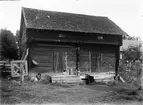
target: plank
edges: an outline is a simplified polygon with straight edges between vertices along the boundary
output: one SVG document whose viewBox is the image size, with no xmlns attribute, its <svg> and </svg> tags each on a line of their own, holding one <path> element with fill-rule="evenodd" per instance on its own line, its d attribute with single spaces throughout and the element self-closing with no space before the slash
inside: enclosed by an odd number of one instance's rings
<svg viewBox="0 0 143 105">
<path fill-rule="evenodd" d="M 89 69 L 91 73 L 91 52 L 89 50 Z"/>
</svg>

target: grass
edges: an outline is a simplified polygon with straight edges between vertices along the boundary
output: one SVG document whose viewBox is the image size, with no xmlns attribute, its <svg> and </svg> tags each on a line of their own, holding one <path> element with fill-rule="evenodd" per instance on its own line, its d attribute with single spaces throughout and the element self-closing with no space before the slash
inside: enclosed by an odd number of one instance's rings
<svg viewBox="0 0 143 105">
<path fill-rule="evenodd" d="M 23 84 L 17 81 L 1 81 L 0 89 L 1 99 L 1 103 L 4 104 L 44 104 L 46 103 L 51 104 L 55 103 L 60 104 L 98 104 L 104 103 L 109 104 L 122 104 L 124 105 L 133 103 L 137 105 L 141 105 L 142 102 L 137 100 L 136 95 L 130 95 L 130 97 L 129 98 L 127 94 L 125 95 L 121 94 L 123 93 L 130 93 L 128 88 L 126 91 L 125 89 L 121 87 L 121 83 L 120 86 L 120 88 L 118 85 L 114 86 L 110 86 L 102 84 L 98 85 L 97 84 L 87 85 L 72 84 L 64 83 L 56 83 L 48 84 L 27 82 L 23 83 Z"/>
</svg>

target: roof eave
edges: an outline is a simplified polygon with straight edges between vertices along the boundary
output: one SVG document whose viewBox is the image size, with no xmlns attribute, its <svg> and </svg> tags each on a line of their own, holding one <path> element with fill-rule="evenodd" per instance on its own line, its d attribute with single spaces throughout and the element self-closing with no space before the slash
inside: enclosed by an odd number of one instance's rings
<svg viewBox="0 0 143 105">
<path fill-rule="evenodd" d="M 22 16 L 23 14 L 24 22 L 27 29 L 28 26 L 25 14 L 24 7 L 22 7 Z"/>
<path fill-rule="evenodd" d="M 33 28 L 28 26 L 25 28 L 29 29 L 38 30 L 43 30 L 56 31 L 66 32 L 70 32 L 83 33 L 90 34 L 94 34 L 107 35 L 113 35 L 122 36 L 123 34 L 109 33 L 101 32 L 103 33 L 99 32 L 90 32 L 82 31 L 78 31 L 66 30 L 62 30 L 50 29 L 44 28 L 46 29 L 42 28 Z"/>
</svg>

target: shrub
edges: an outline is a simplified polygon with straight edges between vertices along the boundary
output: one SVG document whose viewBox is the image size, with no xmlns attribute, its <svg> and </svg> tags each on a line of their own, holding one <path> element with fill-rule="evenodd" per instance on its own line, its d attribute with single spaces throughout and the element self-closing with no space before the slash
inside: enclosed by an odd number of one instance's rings
<svg viewBox="0 0 143 105">
<path fill-rule="evenodd" d="M 119 75 L 123 77 L 123 78 L 127 83 L 131 83 L 135 85 L 136 86 L 140 86 L 141 84 L 140 77 L 141 79 L 142 65 L 142 56 L 141 45 L 132 45 L 130 46 L 126 49 L 123 50 L 123 58 L 124 59 L 120 60 L 119 71 Z"/>
</svg>

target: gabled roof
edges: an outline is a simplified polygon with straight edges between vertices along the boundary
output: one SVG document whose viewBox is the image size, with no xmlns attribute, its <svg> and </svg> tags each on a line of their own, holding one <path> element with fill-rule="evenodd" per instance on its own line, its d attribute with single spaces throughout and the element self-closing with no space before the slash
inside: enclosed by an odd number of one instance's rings
<svg viewBox="0 0 143 105">
<path fill-rule="evenodd" d="M 112 21 L 109 18 L 105 17 L 96 16 L 92 16 L 77 14 L 68 13 L 60 12 L 48 11 L 35 9 L 27 8 L 22 8 L 22 11 L 23 13 L 26 26 L 26 28 L 39 29 L 55 30 L 64 31 L 80 32 L 89 33 L 97 33 L 104 34 L 119 35 L 123 35 L 126 33 L 121 29 Z"/>
</svg>

